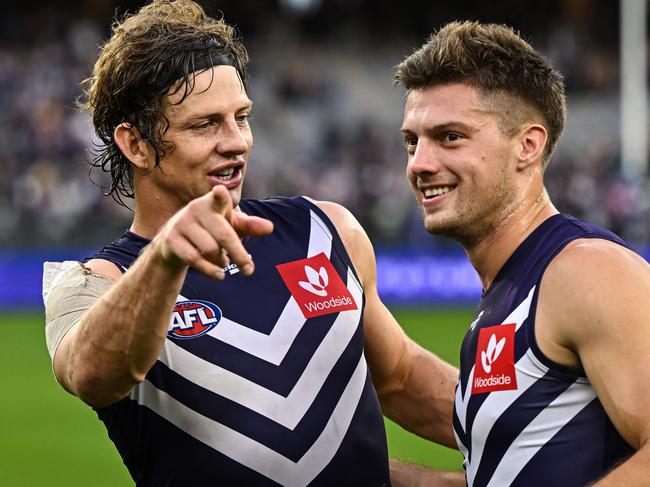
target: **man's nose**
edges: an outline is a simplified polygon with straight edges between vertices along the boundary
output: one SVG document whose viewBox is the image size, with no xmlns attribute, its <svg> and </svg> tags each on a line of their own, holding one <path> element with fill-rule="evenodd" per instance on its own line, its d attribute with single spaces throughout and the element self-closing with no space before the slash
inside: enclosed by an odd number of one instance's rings
<svg viewBox="0 0 650 487">
<path fill-rule="evenodd" d="M 427 173 L 437 173 L 441 167 L 438 148 L 434 142 L 425 138 L 420 138 L 418 141 L 414 151 L 409 157 L 408 168 L 409 172 L 416 174 Z"/>
<path fill-rule="evenodd" d="M 217 145 L 218 152 L 222 154 L 237 154 L 237 155 L 246 153 L 250 147 L 250 141 L 247 135 L 249 130 L 248 126 L 244 127 L 240 126 L 234 119 L 222 125 L 222 131 L 220 139 Z"/>
</svg>

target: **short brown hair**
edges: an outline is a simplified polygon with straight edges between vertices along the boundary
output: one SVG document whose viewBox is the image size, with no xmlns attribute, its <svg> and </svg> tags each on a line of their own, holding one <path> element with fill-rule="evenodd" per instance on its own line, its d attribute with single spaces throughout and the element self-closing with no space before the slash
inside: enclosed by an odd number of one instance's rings
<svg viewBox="0 0 650 487">
<path fill-rule="evenodd" d="M 524 121 L 529 120 L 530 114 L 541 116 L 548 132 L 548 141 L 543 158 L 545 168 L 564 127 L 566 111 L 563 77 L 552 66 L 509 26 L 465 21 L 449 23 L 430 37 L 426 43 L 397 66 L 394 80 L 405 87 L 408 92 L 451 83 L 462 82 L 473 86 L 489 99 L 502 99 L 503 94 L 517 104 L 518 117 L 510 113 L 503 121 L 507 127 L 518 129 Z"/>
<path fill-rule="evenodd" d="M 201 6 L 190 0 L 154 0 L 136 13 L 114 21 L 111 38 L 104 44 L 91 76 L 82 82 L 82 94 L 78 101 L 78 106 L 91 112 L 95 129 L 101 143 L 95 148 L 91 165 L 111 174 L 111 185 L 107 193 L 122 205 L 124 197 L 133 198 L 133 168 L 114 141 L 114 130 L 120 123 L 127 123 L 137 128 L 154 149 L 157 164 L 166 151 L 174 148 L 165 144 L 163 137 L 170 124 L 164 115 L 166 96 L 171 88 L 185 91 L 179 103 L 192 92 L 194 85 L 193 71 L 204 69 L 213 59 L 219 58 L 234 66 L 245 86 L 248 56 L 237 32 L 221 18 L 216 19 L 207 15 Z"/>
</svg>

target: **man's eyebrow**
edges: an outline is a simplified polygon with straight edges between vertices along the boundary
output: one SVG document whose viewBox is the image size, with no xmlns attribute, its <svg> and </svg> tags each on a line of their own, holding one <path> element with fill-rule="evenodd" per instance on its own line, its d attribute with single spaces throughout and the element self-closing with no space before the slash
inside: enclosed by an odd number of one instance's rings
<svg viewBox="0 0 650 487">
<path fill-rule="evenodd" d="M 429 133 L 437 133 L 446 131 L 451 130 L 460 130 L 471 133 L 476 132 L 477 128 L 460 121 L 450 121 L 425 127 L 427 128 L 424 130 Z M 411 134 L 414 132 L 407 127 L 402 127 L 401 130 L 402 134 Z"/>
<path fill-rule="evenodd" d="M 463 122 L 457 121 L 449 121 L 444 123 L 435 125 L 429 129 L 436 132 L 457 129 L 467 132 L 474 132 L 478 129 L 476 127 Z"/>
<path fill-rule="evenodd" d="M 224 117 L 224 114 L 221 112 L 207 112 L 192 112 L 186 116 L 182 117 L 182 123 L 189 123 L 200 120 L 211 119 L 219 119 Z M 243 111 L 252 111 L 253 105 L 252 101 L 249 103 L 244 104 L 237 109 L 235 113 L 239 113 Z"/>
</svg>

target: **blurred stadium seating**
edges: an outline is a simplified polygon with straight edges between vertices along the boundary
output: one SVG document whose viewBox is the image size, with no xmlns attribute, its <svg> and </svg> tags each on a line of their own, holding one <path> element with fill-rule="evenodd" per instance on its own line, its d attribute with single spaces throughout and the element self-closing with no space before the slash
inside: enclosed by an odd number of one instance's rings
<svg viewBox="0 0 650 487">
<path fill-rule="evenodd" d="M 546 54 L 565 75 L 568 90 L 569 116 L 567 129 L 547 172 L 547 187 L 559 209 L 613 229 L 650 257 L 650 203 L 647 178 L 629 181 L 621 177 L 619 139 L 618 1 L 611 0 L 504 0 L 497 2 L 478 0 L 198 0 L 211 12 L 223 11 L 226 20 L 238 26 L 251 55 L 251 96 L 255 102 L 254 130 L 256 145 L 251 157 L 245 195 L 253 197 L 300 194 L 337 201 L 348 206 L 363 223 L 378 249 L 379 291 L 409 335 L 450 362 L 457 363 L 458 345 L 474 312 L 468 307 L 448 313 L 442 305 L 417 311 L 397 304 L 475 303 L 480 292 L 476 275 L 457 245 L 426 234 L 404 176 L 405 156 L 399 132 L 403 93 L 392 86 L 393 67 L 423 41 L 433 29 L 454 18 L 509 23 Z M 39 285 L 43 259 L 79 258 L 118 235 L 129 225 L 131 213 L 102 195 L 103 174 L 89 173 L 88 147 L 94 136 L 88 118 L 73 108 L 79 81 L 87 76 L 114 14 L 137 9 L 145 1 L 119 0 L 4 1 L 0 18 L 0 320 L 5 350 L 0 359 L 7 399 L 0 408 L 0 469 L 3 486 L 130 486 L 125 469 L 93 413 L 78 400 L 62 393 L 51 375 L 43 335 Z M 441 468 L 460 468 L 460 455 L 417 439 L 388 422 L 390 455 Z M 22 314 L 5 310 L 15 308 L 34 308 Z"/>
<path fill-rule="evenodd" d="M 618 4 L 609 0 L 557 0 L 541 2 L 459 0 L 452 2 L 344 0 L 202 1 L 209 12 L 223 11 L 227 21 L 237 24 L 251 53 L 251 96 L 256 102 L 253 124 L 256 146 L 251 158 L 245 194 L 250 197 L 299 194 L 337 201 L 349 207 L 365 227 L 380 253 L 380 264 L 393 264 L 391 277 L 410 259 L 405 252 L 459 255 L 455 245 L 425 233 L 404 176 L 405 157 L 400 138 L 402 91 L 392 86 L 392 68 L 435 28 L 452 19 L 471 19 L 509 23 L 546 54 L 565 75 L 568 90 L 569 116 L 567 129 L 547 173 L 547 187 L 559 209 L 610 228 L 641 249 L 650 243 L 650 204 L 647 179 L 626 181 L 619 175 Z M 87 116 L 73 109 L 79 81 L 86 77 L 115 12 L 132 11 L 144 2 L 95 0 L 88 2 L 16 2 L 3 7 L 0 28 L 0 252 L 15 265 L 16 250 L 30 249 L 31 258 L 48 248 L 91 249 L 114 238 L 130 224 L 130 212 L 102 195 L 105 176 L 94 171 L 89 174 L 88 147 L 94 136 Z M 9 267 L 0 267 L 3 278 L 10 279 Z M 461 297 L 475 296 L 465 288 Z"/>
</svg>

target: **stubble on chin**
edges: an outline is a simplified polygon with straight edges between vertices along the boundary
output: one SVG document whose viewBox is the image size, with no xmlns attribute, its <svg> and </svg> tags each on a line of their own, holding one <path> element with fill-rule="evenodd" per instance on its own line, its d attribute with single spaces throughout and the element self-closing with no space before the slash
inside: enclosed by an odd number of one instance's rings
<svg viewBox="0 0 650 487">
<path fill-rule="evenodd" d="M 454 215 L 453 217 L 441 218 L 427 218 L 428 215 L 423 210 L 423 221 L 424 227 L 430 234 L 446 238 L 457 242 L 466 247 L 474 245 L 481 238 L 477 236 L 485 230 L 481 225 L 468 220 L 468 215 L 462 212 Z"/>
<path fill-rule="evenodd" d="M 441 236 L 449 238 L 454 238 L 454 229 L 455 225 L 451 222 L 446 219 L 442 219 L 435 217 L 437 216 L 428 215 L 426 211 L 423 208 L 423 225 L 426 231 L 432 235 Z"/>
</svg>

